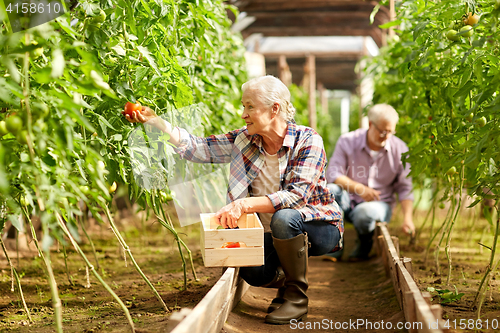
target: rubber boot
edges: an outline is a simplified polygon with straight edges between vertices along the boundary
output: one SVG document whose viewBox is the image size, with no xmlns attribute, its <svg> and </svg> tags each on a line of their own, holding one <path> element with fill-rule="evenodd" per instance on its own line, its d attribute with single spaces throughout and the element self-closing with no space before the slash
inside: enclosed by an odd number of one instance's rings
<svg viewBox="0 0 500 333">
<path fill-rule="evenodd" d="M 276 296 L 272 301 L 267 310 L 267 314 L 275 310 L 284 302 L 283 298 L 284 290 L 285 275 L 283 269 L 280 267 L 278 267 L 276 273 L 276 274 L 272 281 L 266 284 L 261 286 L 261 287 L 268 288 L 278 288 L 278 291 Z"/>
<path fill-rule="evenodd" d="M 278 289 L 276 297 L 273 299 L 267 310 L 267 313 L 270 313 L 276 310 L 284 303 L 284 299 L 283 299 L 286 288 L 283 286 Z"/>
<path fill-rule="evenodd" d="M 373 244 L 373 237 L 374 233 L 373 231 L 367 234 L 360 234 L 358 233 L 357 245 L 354 251 L 350 254 L 349 259 L 349 261 L 364 261 L 369 259 L 369 254 L 372 248 Z"/>
<path fill-rule="evenodd" d="M 301 320 L 306 319 L 308 311 L 308 298 L 306 294 L 308 287 L 307 275 L 308 257 L 308 242 L 306 234 L 302 234 L 293 238 L 284 240 L 278 239 L 273 237 L 273 243 L 281 263 L 285 276 L 285 290 L 283 296 L 284 302 L 279 308 L 266 316 L 265 322 L 273 324 L 289 324 L 291 319 Z"/>
</svg>

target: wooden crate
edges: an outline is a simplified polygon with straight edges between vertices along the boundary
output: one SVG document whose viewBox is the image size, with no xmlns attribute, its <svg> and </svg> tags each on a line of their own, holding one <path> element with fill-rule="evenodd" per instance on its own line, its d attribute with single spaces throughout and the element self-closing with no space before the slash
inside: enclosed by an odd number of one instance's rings
<svg viewBox="0 0 500 333">
<path fill-rule="evenodd" d="M 206 267 L 218 267 L 222 266 L 229 267 L 259 266 L 264 264 L 264 229 L 256 213 L 244 214 L 238 221 L 238 225 L 239 229 L 217 229 L 218 225 L 214 216 L 216 214 L 200 214 L 201 220 L 201 250 L 204 263 Z M 227 242 L 244 242 L 248 247 L 236 248 L 222 248 L 222 245 Z"/>
</svg>

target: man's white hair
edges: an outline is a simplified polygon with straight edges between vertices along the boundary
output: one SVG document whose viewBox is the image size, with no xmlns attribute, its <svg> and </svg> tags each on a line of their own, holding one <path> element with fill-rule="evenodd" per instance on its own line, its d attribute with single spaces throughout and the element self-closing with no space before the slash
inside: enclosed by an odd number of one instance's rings
<svg viewBox="0 0 500 333">
<path fill-rule="evenodd" d="M 376 124 L 381 120 L 385 120 L 391 123 L 397 124 L 399 120 L 399 116 L 397 112 L 393 107 L 389 105 L 384 103 L 385 104 L 377 104 L 371 107 L 368 112 L 368 119 L 372 122 Z"/>
<path fill-rule="evenodd" d="M 278 114 L 287 122 L 293 120 L 295 113 L 295 109 L 290 101 L 291 95 L 289 90 L 283 82 L 274 76 L 268 75 L 255 78 L 248 81 L 242 85 L 243 94 L 247 89 L 255 90 L 258 96 L 263 103 L 271 108 L 275 103 L 279 104 Z"/>
</svg>

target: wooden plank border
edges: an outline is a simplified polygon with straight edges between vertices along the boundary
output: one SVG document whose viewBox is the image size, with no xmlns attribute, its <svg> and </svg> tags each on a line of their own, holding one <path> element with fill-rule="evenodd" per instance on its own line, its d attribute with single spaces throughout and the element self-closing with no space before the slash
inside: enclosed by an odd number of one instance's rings
<svg viewBox="0 0 500 333">
<path fill-rule="evenodd" d="M 187 316 L 176 326 L 169 332 L 174 333 L 219 333 L 221 330 L 230 312 L 237 304 L 246 291 L 248 290 L 249 286 L 244 280 L 239 277 L 239 268 L 229 267 L 218 281 L 205 296 Z"/>
<path fill-rule="evenodd" d="M 386 271 L 391 278 L 398 301 L 404 313 L 406 322 L 411 324 L 407 328 L 410 333 L 442 333 L 449 332 L 443 326 L 443 321 L 440 315 L 442 309 L 440 305 L 430 305 L 425 298 L 429 295 L 424 295 L 419 289 L 413 278 L 413 272 L 410 258 L 400 258 L 399 253 L 399 240 L 395 237 L 391 237 L 385 223 L 377 223 L 375 235 L 378 235 L 377 240 L 379 247 L 378 251 L 382 258 Z"/>
</svg>

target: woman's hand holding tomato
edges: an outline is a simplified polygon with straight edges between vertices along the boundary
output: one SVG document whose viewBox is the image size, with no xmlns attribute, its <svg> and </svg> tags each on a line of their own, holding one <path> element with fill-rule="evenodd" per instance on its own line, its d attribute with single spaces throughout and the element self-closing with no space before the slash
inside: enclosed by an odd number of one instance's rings
<svg viewBox="0 0 500 333">
<path fill-rule="evenodd" d="M 127 102 L 122 113 L 129 122 L 134 123 L 146 123 L 151 126 L 155 127 L 161 131 L 170 135 L 169 142 L 177 146 L 180 144 L 180 135 L 179 131 L 173 131 L 172 125 L 167 121 L 157 116 L 155 112 L 150 108 L 145 106 L 141 106 L 140 103 L 135 103 Z"/>
<path fill-rule="evenodd" d="M 122 113 L 128 121 L 133 123 L 137 122 L 144 123 L 154 119 L 158 116 L 155 113 L 151 108 L 143 106 L 139 103 L 133 104 L 135 103 L 127 102 Z"/>
</svg>

